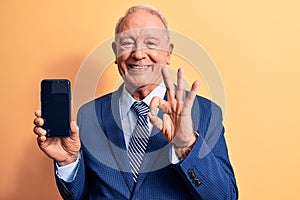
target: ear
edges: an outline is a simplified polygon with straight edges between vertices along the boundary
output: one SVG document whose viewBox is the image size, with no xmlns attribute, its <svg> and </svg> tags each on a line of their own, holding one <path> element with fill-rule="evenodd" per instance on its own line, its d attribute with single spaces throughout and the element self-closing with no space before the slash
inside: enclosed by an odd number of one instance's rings
<svg viewBox="0 0 300 200">
<path fill-rule="evenodd" d="M 112 43 L 112 48 L 115 55 L 115 59 L 114 63 L 117 64 L 117 60 L 116 62 L 117 58 L 117 46 L 115 42 Z"/>
<path fill-rule="evenodd" d="M 173 51 L 174 46 L 172 43 L 170 44 L 169 45 L 167 53 L 167 64 L 169 65 L 170 64 L 171 56 L 171 55 Z"/>
</svg>

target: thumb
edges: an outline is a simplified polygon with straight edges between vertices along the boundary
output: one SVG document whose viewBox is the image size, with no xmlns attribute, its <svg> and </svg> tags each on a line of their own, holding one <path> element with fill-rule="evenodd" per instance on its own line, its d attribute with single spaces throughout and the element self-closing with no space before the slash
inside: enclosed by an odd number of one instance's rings
<svg viewBox="0 0 300 200">
<path fill-rule="evenodd" d="M 79 128 L 76 122 L 77 121 L 71 121 L 70 126 L 71 133 L 71 137 L 78 137 L 79 135 Z"/>
</svg>

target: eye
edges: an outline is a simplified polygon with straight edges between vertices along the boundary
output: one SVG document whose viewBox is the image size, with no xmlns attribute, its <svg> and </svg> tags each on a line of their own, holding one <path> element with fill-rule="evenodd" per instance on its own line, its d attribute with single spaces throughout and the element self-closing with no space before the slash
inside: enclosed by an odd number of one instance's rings
<svg viewBox="0 0 300 200">
<path fill-rule="evenodd" d="M 159 41 L 156 39 L 147 39 L 146 41 L 145 39 L 145 44 L 147 47 L 152 49 L 153 48 L 158 48 L 159 45 Z"/>
<path fill-rule="evenodd" d="M 127 38 L 128 39 L 123 39 L 119 41 L 119 43 L 121 47 L 122 48 L 126 49 L 133 48 L 135 44 L 135 41 L 133 39 Z"/>
</svg>

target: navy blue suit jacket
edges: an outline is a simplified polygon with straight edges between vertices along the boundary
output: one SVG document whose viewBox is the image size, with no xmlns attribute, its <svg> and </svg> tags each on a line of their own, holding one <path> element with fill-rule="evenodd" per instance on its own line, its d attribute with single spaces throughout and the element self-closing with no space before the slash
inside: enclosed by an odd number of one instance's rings
<svg viewBox="0 0 300 200">
<path fill-rule="evenodd" d="M 184 200 L 201 199 L 205 200 L 230 199 L 238 199 L 238 192 L 234 173 L 228 157 L 228 153 L 224 136 L 224 128 L 222 124 L 222 114 L 220 109 L 217 105 L 206 99 L 199 96 L 196 97 L 193 107 L 192 112 L 194 128 L 199 131 L 200 135 L 188 156 L 176 164 L 171 164 L 169 155 L 171 144 L 167 142 L 160 132 L 154 128 L 147 147 L 146 153 L 137 182 L 134 184 L 131 172 L 121 125 L 119 110 L 119 104 L 120 88 L 118 91 L 101 97 L 82 106 L 79 111 L 77 120 L 80 130 L 80 136 L 82 145 L 81 152 L 81 156 L 74 181 L 68 183 L 56 177 L 58 189 L 64 199 L 105 199 L 122 200 L 135 199 L 140 200 L 144 199 L 159 200 Z"/>
</svg>

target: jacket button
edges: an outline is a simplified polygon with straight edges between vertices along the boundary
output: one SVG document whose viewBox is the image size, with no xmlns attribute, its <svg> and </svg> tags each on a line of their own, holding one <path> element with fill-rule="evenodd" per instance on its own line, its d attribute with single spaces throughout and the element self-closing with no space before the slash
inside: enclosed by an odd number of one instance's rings
<svg viewBox="0 0 300 200">
<path fill-rule="evenodd" d="M 195 180 L 194 178 L 194 183 L 196 187 L 198 187 L 202 184 L 201 181 L 200 181 L 196 178 Z"/>
<path fill-rule="evenodd" d="M 189 169 L 188 172 L 189 175 L 191 179 L 197 178 L 196 177 L 196 176 L 193 170 L 191 169 Z"/>
</svg>

